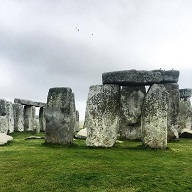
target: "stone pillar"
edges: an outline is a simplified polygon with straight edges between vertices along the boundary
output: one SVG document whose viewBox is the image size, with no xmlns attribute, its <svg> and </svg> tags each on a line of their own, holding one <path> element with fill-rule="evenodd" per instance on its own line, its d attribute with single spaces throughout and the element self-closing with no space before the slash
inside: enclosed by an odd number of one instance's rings
<svg viewBox="0 0 192 192">
<path fill-rule="evenodd" d="M 115 144 L 117 137 L 117 132 L 119 128 L 119 111 L 120 93 L 120 89 L 118 85 L 96 85 L 90 87 L 87 102 L 85 119 L 84 128 L 87 128 L 87 135 L 86 144 L 87 146 L 100 147 L 111 147 Z"/>
<path fill-rule="evenodd" d="M 9 127 L 8 126 L 7 111 L 7 101 L 3 99 L 0 99 L 0 133 L 6 133 L 7 135 Z"/>
<path fill-rule="evenodd" d="M 40 107 L 39 112 L 39 121 L 40 131 L 43 131 L 44 133 L 46 126 L 45 113 L 44 112 L 45 108 L 44 107 Z"/>
<path fill-rule="evenodd" d="M 73 140 L 74 132 L 74 121 L 73 117 L 74 113 L 74 96 L 72 92 L 71 88 L 68 88 L 63 87 L 59 88 L 53 88 L 49 89 L 49 91 L 47 101 L 47 107 L 45 110 L 46 126 L 46 130 L 45 139 L 46 143 L 67 144 L 72 144 Z"/>
<path fill-rule="evenodd" d="M 179 89 L 179 85 L 176 83 L 166 83 L 168 84 L 164 84 L 164 85 L 166 89 L 169 94 L 169 99 L 168 114 L 168 118 L 167 137 L 168 141 L 177 140 L 179 138 L 178 131 L 178 124 L 179 106 L 180 96 Z"/>
<path fill-rule="evenodd" d="M 36 107 L 32 106 L 25 105 L 24 108 L 24 130 L 27 131 L 34 131 L 34 127 L 35 115 L 35 108 Z"/>
<path fill-rule="evenodd" d="M 168 104 L 168 92 L 167 92 L 165 87 L 161 84 L 155 84 L 150 87 L 150 88 L 148 92 L 145 97 L 142 109 L 141 125 L 142 133 L 142 141 L 143 145 L 152 148 L 160 148 L 162 149 L 167 147 L 167 124 Z"/>
<path fill-rule="evenodd" d="M 73 112 L 72 119 L 74 129 L 74 133 L 76 130 L 76 111 L 75 100 L 75 96 L 73 92 L 72 93 L 72 108 Z"/>
<path fill-rule="evenodd" d="M 18 103 L 14 103 L 13 106 L 14 122 L 14 131 L 20 131 L 20 132 L 24 131 L 24 112 L 23 105 L 22 105 Z"/>
<path fill-rule="evenodd" d="M 13 108 L 13 104 L 12 103 L 7 101 L 7 114 L 8 128 L 8 132 L 10 133 L 14 132 L 14 121 Z"/>
<path fill-rule="evenodd" d="M 76 110 L 76 118 L 75 131 L 80 131 L 79 118 L 79 111 Z"/>
<path fill-rule="evenodd" d="M 186 129 L 190 130 L 192 125 L 192 111 L 190 98 L 192 94 L 192 89 L 180 89 L 179 92 L 180 90 L 180 95 L 179 112 L 179 134 L 181 134 L 181 132 L 185 129 Z"/>
<path fill-rule="evenodd" d="M 121 94 L 120 109 L 119 131 L 121 139 L 141 139 L 141 109 L 146 92 L 145 87 L 145 86 L 132 87 L 128 86 L 122 86 Z"/>
</svg>

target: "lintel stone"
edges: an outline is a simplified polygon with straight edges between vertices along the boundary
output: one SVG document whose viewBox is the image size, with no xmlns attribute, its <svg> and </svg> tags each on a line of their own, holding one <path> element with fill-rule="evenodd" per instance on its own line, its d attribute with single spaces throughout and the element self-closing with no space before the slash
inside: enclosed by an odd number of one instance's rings
<svg viewBox="0 0 192 192">
<path fill-rule="evenodd" d="M 32 106 L 39 107 L 45 107 L 46 105 L 46 103 L 32 101 L 30 100 L 21 99 L 15 98 L 14 101 L 14 103 L 18 103 L 24 105 Z"/>
</svg>

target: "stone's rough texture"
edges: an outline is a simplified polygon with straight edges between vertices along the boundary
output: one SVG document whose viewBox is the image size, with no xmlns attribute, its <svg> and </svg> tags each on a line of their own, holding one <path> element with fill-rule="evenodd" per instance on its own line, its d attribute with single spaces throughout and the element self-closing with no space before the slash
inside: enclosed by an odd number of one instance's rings
<svg viewBox="0 0 192 192">
<path fill-rule="evenodd" d="M 36 134 L 40 133 L 40 128 L 39 119 L 40 118 L 36 117 L 34 119 L 34 129 L 36 132 Z"/>
<path fill-rule="evenodd" d="M 144 86 L 138 87 L 133 87 L 123 86 L 121 92 L 120 108 L 120 112 L 119 127 L 120 137 L 124 139 L 141 139 L 141 123 L 140 119 L 141 115 L 141 110 L 146 91 Z"/>
<path fill-rule="evenodd" d="M 86 109 L 84 128 L 88 129 L 87 130 L 87 135 L 86 144 L 87 146 L 102 147 L 111 147 L 114 145 L 117 138 L 117 132 L 119 128 L 119 111 L 120 93 L 120 89 L 118 85 L 96 85 L 90 87 L 88 97 Z"/>
<path fill-rule="evenodd" d="M 181 133 L 180 138 L 192 138 L 192 130 L 184 129 L 183 129 Z"/>
<path fill-rule="evenodd" d="M 43 107 L 41 107 L 39 111 L 39 121 L 40 131 L 45 131 L 46 127 L 45 113 L 44 112 L 45 108 Z"/>
<path fill-rule="evenodd" d="M 8 132 L 10 133 L 14 132 L 14 117 L 13 108 L 13 104 L 11 102 L 7 102 L 7 114 L 8 128 Z"/>
<path fill-rule="evenodd" d="M 6 100 L 2 99 L 0 99 L 0 133 L 6 133 L 7 135 L 8 131 L 8 125 L 7 110 L 7 104 Z"/>
<path fill-rule="evenodd" d="M 124 71 L 117 71 L 104 73 L 102 74 L 102 78 L 103 84 L 112 84 L 125 85 L 129 85 L 150 85 L 156 83 L 160 83 L 162 79 L 162 76 L 160 72 L 147 71 L 141 70 L 142 71 L 132 70 L 126 70 Z"/>
<path fill-rule="evenodd" d="M 180 96 L 179 89 L 179 85 L 176 83 L 166 83 L 168 84 L 164 84 L 164 85 L 166 89 L 169 94 L 169 98 L 168 113 L 168 121 L 167 134 L 168 141 L 176 140 L 179 139 L 178 130 L 178 122 L 179 108 Z"/>
<path fill-rule="evenodd" d="M 34 127 L 35 115 L 35 108 L 36 107 L 32 106 L 25 105 L 24 108 L 24 130 L 27 131 L 34 131 Z"/>
<path fill-rule="evenodd" d="M 22 105 L 18 103 L 14 103 L 13 105 L 14 121 L 14 130 L 16 131 L 20 131 L 20 132 L 24 131 L 24 110 Z"/>
<path fill-rule="evenodd" d="M 72 94 L 72 111 L 73 109 L 72 118 L 72 122 L 74 129 L 74 133 L 76 130 L 76 111 L 75 100 L 75 96 L 73 92 Z"/>
<path fill-rule="evenodd" d="M 153 72 L 160 72 L 162 77 L 161 81 L 162 85 L 164 83 L 177 83 L 179 79 L 179 74 L 181 73 L 177 70 L 166 70 L 168 71 L 162 70 L 153 70 Z"/>
<path fill-rule="evenodd" d="M 83 129 L 81 129 L 75 136 L 76 138 L 85 139 L 87 138 L 87 129 L 85 128 Z"/>
<path fill-rule="evenodd" d="M 13 137 L 10 136 L 5 134 L 6 133 L 0 133 L 0 145 L 4 145 L 8 142 L 13 140 Z"/>
<path fill-rule="evenodd" d="M 45 109 L 46 127 L 45 141 L 48 143 L 67 144 L 72 144 L 73 140 L 74 132 L 74 96 L 72 92 L 71 88 L 68 88 L 62 87 L 60 88 L 51 88 L 49 91 L 47 101 L 47 108 Z"/>
<path fill-rule="evenodd" d="M 183 98 L 187 98 L 192 96 L 192 89 L 181 89 L 179 90 L 180 92 L 180 97 Z"/>
<path fill-rule="evenodd" d="M 76 118 L 75 131 L 80 131 L 79 118 L 79 111 L 76 110 Z"/>
<path fill-rule="evenodd" d="M 155 84 L 150 87 L 150 88 L 145 98 L 142 109 L 141 127 L 142 131 L 142 141 L 143 145 L 152 148 L 162 148 L 162 149 L 167 147 L 167 123 L 168 103 L 168 93 L 163 85 L 159 84 L 159 85 Z"/>
<path fill-rule="evenodd" d="M 32 106 L 39 107 L 45 107 L 46 105 L 46 103 L 38 102 L 36 102 L 28 100 L 21 99 L 15 98 L 14 101 L 14 103 L 19 103 L 19 104 Z"/>
<path fill-rule="evenodd" d="M 191 120 L 192 116 L 192 111 L 190 98 L 182 98 L 180 99 L 179 108 L 179 119 L 178 123 L 179 129 L 178 127 L 179 133 L 180 134 L 184 128 L 185 129 L 186 129 L 190 130 L 192 125 L 192 118 Z"/>
</svg>

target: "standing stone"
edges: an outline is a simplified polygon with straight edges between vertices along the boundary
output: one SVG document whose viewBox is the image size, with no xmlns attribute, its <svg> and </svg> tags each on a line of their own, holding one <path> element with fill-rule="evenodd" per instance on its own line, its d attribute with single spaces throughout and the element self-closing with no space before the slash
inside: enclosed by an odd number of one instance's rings
<svg viewBox="0 0 192 192">
<path fill-rule="evenodd" d="M 10 133 L 14 132 L 14 119 L 13 108 L 13 104 L 12 103 L 7 101 L 7 114 L 8 128 L 8 132 Z"/>
<path fill-rule="evenodd" d="M 75 131 L 80 131 L 79 118 L 79 111 L 76 110 L 76 118 Z"/>
<path fill-rule="evenodd" d="M 53 88 L 49 89 L 49 91 L 47 101 L 47 108 L 45 109 L 46 127 L 45 141 L 48 143 L 65 144 L 72 144 L 73 140 L 74 132 L 74 117 L 73 119 L 74 111 L 74 95 L 72 92 L 71 88 L 68 88 L 62 87 L 60 88 Z"/>
<path fill-rule="evenodd" d="M 180 96 L 179 89 L 179 85 L 176 83 L 166 83 L 168 84 L 164 84 L 164 85 L 166 89 L 169 94 L 169 98 L 168 115 L 168 122 L 167 133 L 167 137 L 168 141 L 176 140 L 179 139 L 178 130 L 178 122 L 179 108 Z"/>
<path fill-rule="evenodd" d="M 24 110 L 22 105 L 18 103 L 14 103 L 13 105 L 14 121 L 14 130 L 17 131 L 21 132 L 24 131 Z"/>
<path fill-rule="evenodd" d="M 184 129 L 190 130 L 192 125 L 191 120 L 192 122 L 192 113 L 191 102 L 189 97 L 185 97 L 187 98 L 182 98 L 180 99 L 179 108 L 179 134 L 181 134 Z"/>
<path fill-rule="evenodd" d="M 36 132 L 36 134 L 39 134 L 40 132 L 40 126 L 39 121 L 39 117 L 36 117 L 35 115 L 34 122 L 34 129 Z"/>
<path fill-rule="evenodd" d="M 8 125 L 7 110 L 7 101 L 3 99 L 0 99 L 0 133 L 4 133 L 7 134 L 8 132 L 8 128 L 9 130 Z"/>
<path fill-rule="evenodd" d="M 24 108 L 24 130 L 27 131 L 34 131 L 34 127 L 35 115 L 35 106 L 31 106 L 25 105 Z"/>
<path fill-rule="evenodd" d="M 146 91 L 144 86 L 137 87 L 133 87 L 123 86 L 121 92 L 120 110 L 120 114 L 119 127 L 120 137 L 123 139 L 141 139 L 141 110 Z"/>
<path fill-rule="evenodd" d="M 45 114 L 44 110 L 45 112 L 45 108 L 43 107 L 41 107 L 39 111 L 39 121 L 40 131 L 43 131 L 44 133 L 46 126 Z"/>
<path fill-rule="evenodd" d="M 143 145 L 152 148 L 160 148 L 162 149 L 167 147 L 167 124 L 168 104 L 168 92 L 167 92 L 165 87 L 161 84 L 155 84 L 150 87 L 150 88 L 145 98 L 142 109 L 141 127 L 142 131 L 142 141 Z"/>
<path fill-rule="evenodd" d="M 72 108 L 73 112 L 72 117 L 72 122 L 74 129 L 74 133 L 76 130 L 76 111 L 75 100 L 75 96 L 73 92 L 72 94 Z"/>
<path fill-rule="evenodd" d="M 86 144 L 87 146 L 104 147 L 111 147 L 114 145 L 117 138 L 117 134 L 119 127 L 119 111 L 120 93 L 120 89 L 118 85 L 96 85 L 90 87 L 87 102 L 85 119 L 84 128 L 87 128 L 87 135 Z"/>
</svg>

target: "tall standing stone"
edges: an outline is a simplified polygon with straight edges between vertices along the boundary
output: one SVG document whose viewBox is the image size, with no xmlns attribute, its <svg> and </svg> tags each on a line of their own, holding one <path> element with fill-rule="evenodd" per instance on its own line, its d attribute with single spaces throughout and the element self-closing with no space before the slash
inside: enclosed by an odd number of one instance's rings
<svg viewBox="0 0 192 192">
<path fill-rule="evenodd" d="M 44 113 L 45 109 L 44 107 L 40 107 L 39 112 L 39 121 L 40 131 L 43 131 L 44 132 L 46 128 L 45 111 Z"/>
<path fill-rule="evenodd" d="M 3 99 L 0 99 L 0 133 L 6 133 L 7 135 L 9 127 L 8 126 L 7 110 L 7 101 Z"/>
<path fill-rule="evenodd" d="M 12 103 L 7 101 L 7 114 L 8 128 L 8 132 L 10 133 L 14 132 L 14 119 L 13 108 L 13 104 Z"/>
<path fill-rule="evenodd" d="M 80 131 L 79 118 L 79 111 L 76 110 L 76 118 L 75 131 Z"/>
<path fill-rule="evenodd" d="M 46 127 L 45 141 L 48 143 L 65 144 L 72 144 L 73 140 L 74 132 L 74 103 L 74 95 L 72 92 L 71 88 L 68 88 L 62 87 L 60 88 L 53 88 L 49 89 L 49 91 L 47 99 L 47 108 L 45 109 Z"/>
<path fill-rule="evenodd" d="M 24 130 L 27 131 L 34 131 L 35 115 L 35 106 L 31 106 L 25 105 L 24 108 Z"/>
<path fill-rule="evenodd" d="M 142 131 L 142 141 L 143 145 L 152 148 L 160 148 L 162 149 L 167 147 L 167 124 L 168 104 L 168 92 L 167 92 L 165 87 L 161 84 L 155 84 L 150 87 L 150 88 L 147 94 L 146 94 L 142 109 L 141 127 Z"/>
<path fill-rule="evenodd" d="M 13 106 L 14 122 L 14 130 L 17 131 L 21 132 L 24 131 L 24 112 L 23 105 L 22 105 L 18 103 L 14 103 Z"/>
<path fill-rule="evenodd" d="M 117 136 L 117 132 L 119 128 L 119 111 L 120 93 L 120 89 L 118 85 L 96 85 L 90 87 L 87 102 L 85 119 L 84 128 L 87 128 L 87 135 L 86 144 L 87 146 L 104 147 L 112 147 L 115 143 Z"/>
<path fill-rule="evenodd" d="M 168 113 L 168 120 L 167 135 L 168 141 L 177 140 L 179 138 L 178 131 L 178 122 L 179 108 L 180 96 L 179 89 L 179 85 L 176 83 L 166 83 L 168 84 L 164 84 L 164 85 L 166 89 L 169 94 L 169 98 Z"/>
<path fill-rule="evenodd" d="M 146 91 L 144 86 L 135 87 L 123 86 L 121 90 L 120 112 L 119 128 L 120 136 L 121 138 L 126 139 L 141 139 L 141 110 Z"/>
</svg>

